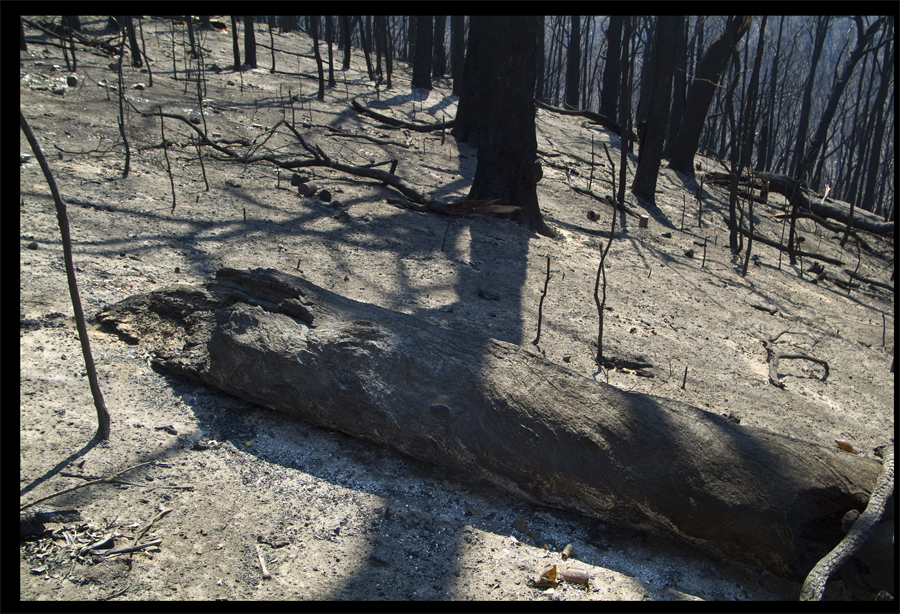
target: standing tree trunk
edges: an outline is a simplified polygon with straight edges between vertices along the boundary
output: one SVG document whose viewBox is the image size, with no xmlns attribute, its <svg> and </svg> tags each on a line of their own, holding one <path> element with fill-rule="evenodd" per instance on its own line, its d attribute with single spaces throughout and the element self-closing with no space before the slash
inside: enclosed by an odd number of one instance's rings
<svg viewBox="0 0 900 614">
<path fill-rule="evenodd" d="M 369 80 L 375 81 L 375 77 L 370 55 L 371 50 L 370 37 L 368 37 L 361 16 L 357 16 L 353 18 L 359 25 L 360 39 L 362 44 L 363 52 L 368 74 Z"/>
<path fill-rule="evenodd" d="M 446 54 L 444 42 L 447 16 L 434 16 L 434 42 L 433 59 L 432 76 L 435 80 L 446 75 Z"/>
<path fill-rule="evenodd" d="M 674 71 L 675 57 L 672 51 L 676 44 L 677 30 L 680 26 L 679 18 L 670 16 L 662 16 L 658 18 L 654 56 L 654 77 L 649 97 L 648 112 L 644 137 L 641 142 L 641 148 L 639 162 L 631 192 L 651 205 L 655 205 L 655 190 L 661 159 L 670 105 L 672 77 Z"/>
<path fill-rule="evenodd" d="M 132 56 L 132 67 L 139 68 L 143 66 L 142 54 L 139 47 L 131 16 L 124 16 L 123 19 L 128 38 Z"/>
<path fill-rule="evenodd" d="M 789 173 L 801 180 L 808 180 L 797 175 L 796 171 L 804 155 L 807 138 L 813 90 L 815 79 L 816 71 L 832 17 L 827 15 L 816 17 L 816 30 L 810 62 L 810 68 L 804 88 L 794 150 L 794 154 Z"/>
<path fill-rule="evenodd" d="M 672 97 L 672 104 L 667 126 L 665 143 L 662 156 L 665 160 L 670 157 L 675 136 L 675 132 L 680 124 L 684 112 L 687 68 L 687 34 L 685 17 L 678 17 L 676 28 L 675 57 L 675 67 L 673 77 L 674 81 Z"/>
<path fill-rule="evenodd" d="M 350 69 L 351 53 L 351 46 L 352 30 L 351 21 L 349 17 L 345 15 L 341 15 L 339 19 L 341 27 L 341 33 L 343 40 L 343 56 L 342 69 L 346 71 Z"/>
<path fill-rule="evenodd" d="M 235 71 L 240 71 L 241 64 L 240 55 L 240 51 L 237 16 L 230 16 L 232 28 L 233 58 Z"/>
<path fill-rule="evenodd" d="M 752 20 L 752 16 L 730 17 L 722 35 L 710 45 L 697 69 L 695 79 L 689 90 L 684 115 L 675 140 L 669 167 L 680 172 L 694 173 L 693 159 L 696 152 L 706 115 L 722 74 L 736 44 L 749 28 Z"/>
<path fill-rule="evenodd" d="M 811 170 L 821 148 L 825 142 L 826 137 L 841 97 L 852 75 L 855 66 L 865 53 L 870 50 L 869 44 L 877 31 L 884 23 L 885 18 L 880 18 L 873 22 L 869 28 L 864 30 L 863 16 L 856 16 L 857 34 L 856 46 L 843 65 L 839 76 L 833 85 L 815 133 L 804 156 L 795 172 L 795 176 L 800 179 Z"/>
<path fill-rule="evenodd" d="M 645 123 L 649 112 L 650 96 L 654 81 L 657 20 L 651 17 L 641 19 L 646 21 L 647 43 L 644 47 L 641 64 L 640 94 L 634 116 L 638 127 Z M 672 48 L 668 51 L 671 55 Z"/>
<path fill-rule="evenodd" d="M 310 30 L 313 40 L 314 57 L 316 62 L 318 75 L 318 91 L 317 96 L 318 100 L 324 100 L 325 85 L 323 63 L 319 49 L 319 38 L 318 34 L 319 20 L 319 16 L 309 16 Z"/>
<path fill-rule="evenodd" d="M 541 177 L 540 164 L 536 159 L 535 112 L 533 98 L 536 69 L 535 59 L 540 17 L 473 17 L 469 44 L 477 34 L 487 37 L 478 44 L 483 46 L 483 78 L 475 79 L 477 90 L 463 90 L 475 99 L 470 101 L 482 116 L 478 124 L 481 132 L 475 178 L 468 198 L 472 200 L 499 199 L 504 204 L 520 207 L 516 217 L 528 228 L 546 236 L 556 236 L 542 219 L 535 186 Z M 476 20 L 483 20 L 484 27 L 476 29 Z M 468 80 L 469 63 L 467 57 L 466 71 Z"/>
<path fill-rule="evenodd" d="M 609 25 L 607 31 L 607 47 L 606 58 L 601 87 L 599 113 L 613 121 L 616 121 L 619 95 L 619 84 L 621 69 L 621 56 L 622 34 L 624 18 L 620 16 L 611 16 L 609 20 Z"/>
<path fill-rule="evenodd" d="M 416 16 L 416 45 L 413 63 L 413 71 L 411 87 L 432 90 L 431 71 L 433 48 L 433 18 L 429 16 Z"/>
<path fill-rule="evenodd" d="M 459 95 L 463 76 L 463 68 L 465 57 L 464 30 L 465 26 L 465 16 L 451 16 L 451 71 L 453 84 L 452 95 Z"/>
<path fill-rule="evenodd" d="M 483 47 L 490 33 L 482 31 L 488 27 L 488 21 L 481 19 L 470 19 L 468 40 L 464 64 L 457 114 L 452 133 L 456 139 L 462 142 L 469 142 L 475 146 L 482 130 L 480 123 L 483 118 L 481 92 L 486 91 L 489 86 L 487 82 L 488 76 L 488 57 Z"/>
<path fill-rule="evenodd" d="M 580 46 L 581 48 L 580 27 L 580 16 L 574 14 L 571 18 L 570 34 L 567 51 L 566 87 L 565 102 L 568 108 L 573 109 L 578 109 L 579 95 Z"/>
<path fill-rule="evenodd" d="M 333 18 L 331 15 L 325 17 L 326 27 L 326 36 L 328 44 L 328 83 L 329 87 L 333 88 L 337 85 L 334 77 L 333 60 L 333 41 L 334 37 Z"/>
<path fill-rule="evenodd" d="M 893 41 L 889 40 L 884 53 L 879 88 L 874 105 L 875 111 L 874 130 L 870 133 L 873 141 L 873 147 L 869 160 L 865 192 L 860 204 L 862 208 L 871 211 L 875 211 L 875 192 L 878 176 L 878 169 L 881 159 L 881 144 L 884 138 L 891 138 L 885 130 L 885 124 L 886 116 L 884 112 L 884 106 L 887 96 L 888 84 L 892 82 L 891 75 L 894 63 L 889 59 L 893 57 Z"/>
<path fill-rule="evenodd" d="M 298 30 L 297 17 L 293 15 L 282 15 L 277 18 L 279 28 L 280 28 L 282 33 L 288 33 L 293 32 Z"/>
<path fill-rule="evenodd" d="M 252 68 L 257 68 L 255 34 L 254 21 L 252 16 L 244 16 L 245 38 L 245 49 L 244 53 L 247 64 Z"/>
</svg>

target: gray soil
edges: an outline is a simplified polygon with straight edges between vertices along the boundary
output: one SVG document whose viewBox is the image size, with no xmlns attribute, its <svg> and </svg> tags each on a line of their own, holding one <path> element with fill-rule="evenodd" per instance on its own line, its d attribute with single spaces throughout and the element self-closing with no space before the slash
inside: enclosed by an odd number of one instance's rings
<svg viewBox="0 0 900 614">
<path fill-rule="evenodd" d="M 530 344 L 535 335 L 548 255 L 552 266 L 539 349 L 549 360 L 620 388 L 668 397 L 772 431 L 829 446 L 846 439 L 865 454 L 894 439 L 894 306 L 892 293 L 866 285 L 850 293 L 815 276 L 758 242 L 747 275 L 727 247 L 727 190 L 704 184 L 702 226 L 694 198 L 700 178 L 662 169 L 648 229 L 621 217 L 608 259 L 605 352 L 652 363 L 648 378 L 627 369 L 599 370 L 594 362 L 598 322 L 593 292 L 599 257 L 608 237 L 611 208 L 570 189 L 589 185 L 592 135 L 597 154 L 591 189 L 611 194 L 604 143 L 618 166 L 620 138 L 581 119 L 538 110 L 536 124 L 545 177 L 537 187 L 543 214 L 561 238 L 538 237 L 511 221 L 480 214 L 449 218 L 395 207 L 396 190 L 321 167 L 310 171 L 320 195 L 301 198 L 271 163 L 225 163 L 204 149 L 208 191 L 186 125 L 165 120 L 177 202 L 174 211 L 157 118 L 127 113 L 132 169 L 126 179 L 110 59 L 79 48 L 77 85 L 68 88 L 60 49 L 34 44 L 20 58 L 20 105 L 39 140 L 68 206 L 77 276 L 101 388 L 113 419 L 110 441 L 94 442 L 96 420 L 65 278 L 60 235 L 50 191 L 33 156 L 20 165 L 20 490 L 21 504 L 147 462 L 112 483 L 96 484 L 49 500 L 46 505 L 79 512 L 20 542 L 20 597 L 24 600 L 310 599 L 741 600 L 797 599 L 800 586 L 759 570 L 711 558 L 667 539 L 560 510 L 529 505 L 487 484 L 311 424 L 289 420 L 265 409 L 154 369 L 144 350 L 98 328 L 93 318 L 103 307 L 130 295 L 176 284 L 203 285 L 219 267 L 269 267 L 296 274 L 350 298 L 413 314 L 431 325 L 476 327 L 510 343 Z M 259 48 L 260 69 L 233 71 L 230 33 L 206 32 L 209 81 L 203 109 L 208 129 L 225 139 L 248 138 L 263 150 L 287 157 L 308 157 L 288 130 L 262 136 L 285 114 L 305 138 L 350 165 L 399 159 L 396 173 L 425 192 L 450 202 L 465 198 L 474 176 L 477 151 L 452 137 L 390 129 L 352 111 L 351 98 L 403 119 L 436 122 L 455 116 L 457 99 L 443 80 L 430 92 L 410 90 L 408 66 L 395 63 L 394 89 L 375 93 L 356 49 L 351 70 L 335 72 L 339 84 L 318 101 L 312 78 L 270 73 L 270 52 Z M 171 79 L 171 22 L 149 19 L 143 29 L 155 71 L 151 89 L 145 72 L 124 68 L 127 97 L 136 108 L 199 117 L 195 86 Z M 893 239 L 865 236 L 875 253 L 840 248 L 834 234 L 805 219 L 799 223 L 808 250 L 838 258 L 861 275 L 887 283 L 893 270 Z M 828 361 L 830 376 L 814 361 L 782 360 L 783 389 L 770 385 L 763 341 L 785 330 L 778 349 Z M 588 571 L 590 584 L 532 588 L 530 579 L 551 564 Z M 757 232 L 778 239 L 785 200 L 776 195 L 755 210 Z M 113 538 L 102 550 L 161 540 L 158 545 L 106 558 L 81 550 L 107 535 Z M 312 55 L 306 34 L 273 34 L 278 49 Z M 314 59 L 277 54 L 277 69 L 314 75 Z M 409 148 L 329 135 L 326 125 L 381 141 L 411 142 Z M 105 20 L 84 17 L 87 32 L 100 33 Z M 835 581 L 825 598 L 849 596 Z M 563 561 L 560 550 L 572 542 L 575 556 Z M 258 24 L 257 41 L 268 44 L 268 31 Z M 142 535 L 141 530 L 162 510 L 169 510 Z M 715 169 L 715 161 L 699 158 L 705 170 Z M 20 131 L 20 152 L 32 153 Z M 825 270 L 846 280 L 839 266 Z M 286 107 L 289 91 L 300 100 Z"/>
</svg>

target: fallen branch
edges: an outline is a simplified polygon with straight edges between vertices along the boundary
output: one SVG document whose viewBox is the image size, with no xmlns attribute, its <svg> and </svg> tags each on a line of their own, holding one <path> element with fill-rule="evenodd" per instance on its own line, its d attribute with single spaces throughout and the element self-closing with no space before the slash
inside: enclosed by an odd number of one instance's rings
<svg viewBox="0 0 900 614">
<path fill-rule="evenodd" d="M 753 233 L 741 226 L 738 227 L 739 232 L 745 236 L 750 237 L 754 240 L 789 254 L 789 251 L 787 247 L 775 240 L 764 237 L 757 233 Z M 843 262 L 834 258 L 820 254 L 795 250 L 794 254 L 798 257 L 803 257 L 821 261 L 838 266 L 843 266 Z"/>
<path fill-rule="evenodd" d="M 844 269 L 844 272 L 848 274 L 848 276 L 873 286 L 879 287 L 894 292 L 894 287 L 888 284 L 867 278 L 854 272 L 849 269 Z"/>
<path fill-rule="evenodd" d="M 432 132 L 437 130 L 448 129 L 452 128 L 455 124 L 455 120 L 434 124 L 417 124 L 401 120 L 378 113 L 360 104 L 357 100 L 353 99 L 351 103 L 354 109 L 358 112 L 369 116 L 381 122 L 390 126 L 400 127 L 419 132 Z"/>
<path fill-rule="evenodd" d="M 823 360 L 803 354 L 790 354 L 777 352 L 771 347 L 781 335 L 791 331 L 783 331 L 770 340 L 760 340 L 767 352 L 767 357 L 769 364 L 769 383 L 780 388 L 784 388 L 785 384 L 779 380 L 778 369 L 780 359 L 792 359 L 807 360 L 824 366 L 825 370 L 825 374 L 820 381 L 825 382 L 829 374 L 829 366 L 827 362 Z M 757 309 L 761 308 L 754 305 Z"/>
<path fill-rule="evenodd" d="M 578 116 L 584 117 L 606 128 L 615 134 L 621 136 L 621 129 L 619 125 L 612 120 L 606 117 L 594 112 L 586 110 L 568 110 L 552 106 L 535 99 L 534 101 L 537 106 L 546 110 L 565 115 Z M 637 141 L 637 135 L 632 134 L 632 139 Z"/>
<path fill-rule="evenodd" d="M 626 204 L 618 205 L 613 197 L 599 195 L 591 190 L 587 190 L 574 185 L 570 187 L 575 192 L 589 196 L 600 202 L 601 202 L 627 214 L 632 217 L 639 218 L 641 214 Z"/>
</svg>

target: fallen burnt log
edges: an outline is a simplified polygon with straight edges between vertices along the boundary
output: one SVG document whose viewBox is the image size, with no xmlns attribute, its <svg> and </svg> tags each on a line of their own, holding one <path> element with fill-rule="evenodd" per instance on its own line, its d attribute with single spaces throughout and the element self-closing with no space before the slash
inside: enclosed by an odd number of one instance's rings
<svg viewBox="0 0 900 614">
<path fill-rule="evenodd" d="M 796 205 L 800 211 L 810 211 L 817 216 L 824 219 L 833 219 L 845 225 L 850 221 L 850 206 L 838 201 L 829 199 L 823 202 L 820 198 L 809 199 L 806 185 L 801 183 L 787 175 L 764 172 L 759 172 L 754 175 L 760 179 L 769 182 L 769 193 L 779 193 L 786 198 L 792 206 Z M 892 235 L 894 231 L 894 223 L 884 221 L 873 213 L 855 208 L 853 212 L 853 227 L 873 234 L 883 236 Z M 730 182 L 730 173 L 709 172 L 706 178 Z"/>
<path fill-rule="evenodd" d="M 882 467 L 876 461 L 746 426 L 673 400 L 622 391 L 549 362 L 527 348 L 429 324 L 416 317 L 344 298 L 298 277 L 270 269 L 221 269 L 204 289 L 180 285 L 126 299 L 100 312 L 97 321 L 150 350 L 157 365 L 257 404 L 399 450 L 421 460 L 480 476 L 531 501 L 561 507 L 626 525 L 678 537 L 710 553 L 745 562 L 799 582 L 841 538 L 841 518 L 850 509 L 863 510 Z"/>
<path fill-rule="evenodd" d="M 611 132 L 621 137 L 621 127 L 612 120 L 598 113 L 587 110 L 568 110 L 552 106 L 535 99 L 534 101 L 537 106 L 546 110 L 559 114 L 584 117 L 606 128 Z M 639 138 L 633 131 L 630 138 L 635 141 Z"/>
</svg>

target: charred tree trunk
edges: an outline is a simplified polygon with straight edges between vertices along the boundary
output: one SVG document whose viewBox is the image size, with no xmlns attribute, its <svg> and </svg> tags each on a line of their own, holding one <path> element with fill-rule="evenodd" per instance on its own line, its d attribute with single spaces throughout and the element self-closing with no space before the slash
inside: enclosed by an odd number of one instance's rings
<svg viewBox="0 0 900 614">
<path fill-rule="evenodd" d="M 545 236 L 556 236 L 542 219 L 535 186 L 543 174 L 537 158 L 533 94 L 536 75 L 535 58 L 540 18 L 531 17 L 473 17 L 470 41 L 479 33 L 488 37 L 477 44 L 483 46 L 485 60 L 481 76 L 473 78 L 478 89 L 468 92 L 472 99 L 467 102 L 478 116 L 477 124 L 480 131 L 476 172 L 468 200 L 499 199 L 500 203 L 520 208 L 514 216 L 528 228 Z M 476 25 L 478 19 L 487 23 L 479 31 Z M 466 69 L 468 78 L 469 64 L 467 59 Z M 461 96 L 460 109 L 464 106 Z"/>
<path fill-rule="evenodd" d="M 470 22 L 457 114 L 452 134 L 458 140 L 476 145 L 482 129 L 481 123 L 484 101 L 480 99 L 480 93 L 489 89 L 487 68 L 490 60 L 483 48 L 490 34 L 487 30 L 489 23 L 484 19 L 475 16 Z"/>
<path fill-rule="evenodd" d="M 451 30 L 451 73 L 453 84 L 452 95 L 460 95 L 460 88 L 463 76 L 463 65 L 465 57 L 464 31 L 465 23 L 465 16 L 450 16 Z"/>
<path fill-rule="evenodd" d="M 240 57 L 240 51 L 237 16 L 230 16 L 232 28 L 233 58 L 235 71 L 240 71 L 241 64 Z"/>
<path fill-rule="evenodd" d="M 346 71 L 350 69 L 352 38 L 352 30 L 351 19 L 345 15 L 339 16 L 339 21 L 341 29 L 341 34 L 343 41 L 343 56 L 342 69 Z"/>
<path fill-rule="evenodd" d="M 131 16 L 123 16 L 124 25 L 126 30 L 132 55 L 132 66 L 136 68 L 141 68 L 144 64 L 141 51 L 137 41 L 136 34 Z"/>
<path fill-rule="evenodd" d="M 721 75 L 724 70 L 736 44 L 751 26 L 751 16 L 730 17 L 725 31 L 706 51 L 697 69 L 695 78 L 689 89 L 684 115 L 674 143 L 669 168 L 686 173 L 694 173 L 693 158 L 696 152 L 705 119 Z"/>
<path fill-rule="evenodd" d="M 876 461 L 734 423 L 721 416 L 655 396 L 625 392 L 558 366 L 522 346 L 433 327 L 413 316 L 346 299 L 302 279 L 270 269 L 243 270 L 221 269 L 206 290 L 181 285 L 129 298 L 100 312 L 98 322 L 114 328 L 130 343 L 140 342 L 151 351 L 157 365 L 263 406 L 387 446 L 428 462 L 478 475 L 526 499 L 673 536 L 714 554 L 757 566 L 783 577 L 800 581 L 841 538 L 841 517 L 850 509 L 863 509 L 883 467 Z"/>
<path fill-rule="evenodd" d="M 313 39 L 313 43 L 314 57 L 316 62 L 318 77 L 318 89 L 317 96 L 318 100 L 324 100 L 325 84 L 323 63 L 319 49 L 319 38 L 318 33 L 320 16 L 309 16 L 310 32 Z"/>
<path fill-rule="evenodd" d="M 686 17 L 676 17 L 676 33 L 673 84 L 672 103 L 666 131 L 666 137 L 662 157 L 667 160 L 671 155 L 675 134 L 680 124 L 684 111 L 685 101 L 687 66 L 687 42 Z"/>
<path fill-rule="evenodd" d="M 608 43 L 600 97 L 599 113 L 605 117 L 616 118 L 618 114 L 619 83 L 621 68 L 621 58 L 622 32 L 624 24 L 624 18 L 620 16 L 611 16 L 607 31 Z"/>
<path fill-rule="evenodd" d="M 438 79 L 442 77 L 446 74 L 446 52 L 444 44 L 445 33 L 447 16 L 434 16 L 434 39 L 432 75 L 433 79 Z"/>
<path fill-rule="evenodd" d="M 244 36 L 245 45 L 245 49 L 244 53 L 246 62 L 251 68 L 257 68 L 255 33 L 254 21 L 252 16 L 244 16 L 245 38 Z M 239 66 L 236 70 L 240 70 Z"/>
<path fill-rule="evenodd" d="M 413 72 L 411 86 L 428 90 L 432 90 L 431 73 L 433 50 L 433 18 L 429 16 L 416 16 L 416 49 L 413 64 Z"/>
<path fill-rule="evenodd" d="M 670 16 L 660 16 L 656 27 L 657 37 L 654 47 L 654 77 L 648 98 L 649 100 L 646 130 L 641 140 L 639 161 L 631 192 L 651 205 L 655 205 L 655 192 L 669 114 L 672 80 L 675 58 L 673 53 L 679 24 L 678 18 Z"/>
<path fill-rule="evenodd" d="M 581 41 L 580 15 L 571 16 L 570 32 L 568 41 L 567 52 L 565 101 L 566 108 L 573 109 L 579 109 L 579 80 Z"/>
<path fill-rule="evenodd" d="M 793 156 L 789 174 L 808 182 L 810 178 L 799 176 L 796 171 L 805 153 L 812 100 L 811 101 L 817 67 L 819 62 L 826 37 L 832 18 L 831 16 L 817 16 L 816 30 L 810 62 L 810 68 L 804 88 Z"/>
</svg>

